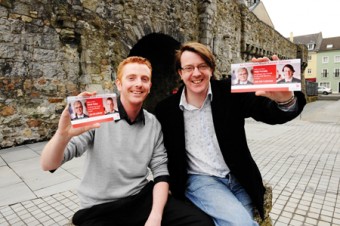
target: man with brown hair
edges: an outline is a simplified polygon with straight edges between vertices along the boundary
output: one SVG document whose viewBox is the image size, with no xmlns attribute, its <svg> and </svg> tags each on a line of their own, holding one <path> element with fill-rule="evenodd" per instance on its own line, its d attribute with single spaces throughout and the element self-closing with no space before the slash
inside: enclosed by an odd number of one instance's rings
<svg viewBox="0 0 340 226">
<path fill-rule="evenodd" d="M 195 42 L 190 42 L 182 45 L 176 54 L 176 65 L 177 71 L 184 84 L 177 93 L 160 102 L 156 108 L 156 115 L 161 124 L 164 137 L 164 144 L 168 152 L 170 180 L 170 190 L 174 196 L 183 200 L 187 198 L 213 218 L 216 226 L 235 225 L 257 225 L 253 218 L 254 206 L 263 218 L 264 188 L 260 172 L 248 148 L 244 126 L 246 118 L 250 117 L 269 124 L 281 124 L 293 119 L 299 115 L 306 103 L 303 92 L 276 92 L 258 91 L 254 93 L 231 93 L 231 79 L 223 80 L 212 80 L 215 67 L 215 61 L 211 52 L 205 45 Z M 252 60 L 256 62 L 269 61 L 268 57 Z"/>
</svg>

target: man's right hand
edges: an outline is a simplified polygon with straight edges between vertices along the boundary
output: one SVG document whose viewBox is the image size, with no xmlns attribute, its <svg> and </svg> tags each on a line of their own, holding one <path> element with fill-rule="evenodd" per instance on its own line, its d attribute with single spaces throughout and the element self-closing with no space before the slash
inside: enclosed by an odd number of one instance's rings
<svg viewBox="0 0 340 226">
<path fill-rule="evenodd" d="M 57 169 L 60 165 L 63 159 L 65 149 L 68 143 L 73 136 L 77 136 L 89 130 L 100 127 L 100 123 L 96 123 L 92 125 L 86 126 L 79 128 L 74 128 L 72 127 L 70 114 L 67 106 L 63 111 L 59 120 L 58 128 L 55 134 L 51 139 L 45 146 L 41 154 L 41 158 L 40 160 L 42 169 L 46 171 L 47 170 L 53 170 Z M 96 92 L 83 92 L 77 96 L 92 96 L 96 94 Z"/>
<path fill-rule="evenodd" d="M 77 136 L 85 132 L 95 128 L 99 128 L 101 124 L 97 123 L 91 125 L 78 128 L 74 128 L 72 127 L 70 114 L 68 110 L 68 105 L 63 111 L 60 118 L 57 131 L 56 130 L 56 135 L 59 135 L 65 139 L 70 140 L 73 136 Z M 79 94 L 78 96 L 87 97 L 95 96 L 97 92 L 87 92 L 87 91 Z"/>
</svg>

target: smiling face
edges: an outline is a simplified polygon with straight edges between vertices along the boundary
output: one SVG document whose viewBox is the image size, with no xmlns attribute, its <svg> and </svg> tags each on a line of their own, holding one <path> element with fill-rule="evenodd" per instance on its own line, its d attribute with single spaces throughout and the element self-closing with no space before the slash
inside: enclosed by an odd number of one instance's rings
<svg viewBox="0 0 340 226">
<path fill-rule="evenodd" d="M 291 79 L 291 78 L 293 75 L 293 71 L 288 67 L 284 67 L 283 71 L 284 73 L 285 79 Z"/>
<path fill-rule="evenodd" d="M 74 101 L 74 110 L 76 115 L 82 115 L 83 113 L 83 106 L 81 102 L 80 101 L 76 101 L 75 103 Z"/>
<path fill-rule="evenodd" d="M 122 68 L 118 77 L 116 81 L 117 87 L 120 92 L 120 96 L 121 101 L 125 108 L 131 106 L 141 108 L 143 103 L 147 96 L 150 91 L 151 85 L 151 70 L 146 64 L 138 63 L 126 63 Z"/>
<path fill-rule="evenodd" d="M 179 69 L 178 73 L 179 73 L 186 87 L 186 93 L 188 100 L 190 97 L 197 96 L 205 97 L 208 91 L 210 79 L 212 75 L 212 70 L 204 60 L 201 56 L 194 52 L 188 51 L 184 51 L 181 56 L 180 61 L 182 69 Z M 194 69 L 186 71 L 185 68 L 190 67 Z"/>
<path fill-rule="evenodd" d="M 248 72 L 246 68 L 240 68 L 238 71 L 238 78 L 240 82 L 246 82 L 248 78 Z"/>
<path fill-rule="evenodd" d="M 109 98 L 106 100 L 107 112 L 113 112 L 114 110 L 114 103 L 112 98 Z"/>
</svg>

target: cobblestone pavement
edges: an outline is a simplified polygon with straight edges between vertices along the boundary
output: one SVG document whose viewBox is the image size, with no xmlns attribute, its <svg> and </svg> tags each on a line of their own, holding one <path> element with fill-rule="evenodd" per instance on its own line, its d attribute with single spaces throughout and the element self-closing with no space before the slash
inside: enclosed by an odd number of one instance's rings
<svg viewBox="0 0 340 226">
<path fill-rule="evenodd" d="M 307 105 L 301 116 L 287 124 L 271 126 L 248 119 L 246 124 L 248 143 L 253 156 L 259 167 L 265 181 L 273 186 L 273 208 L 270 215 L 275 226 L 288 225 L 340 225 L 340 101 L 317 101 Z M 81 176 L 82 157 L 78 160 L 69 162 L 52 174 L 40 171 L 39 160 L 39 155 L 45 142 L 0 150 L 0 225 L 67 225 L 74 212 L 78 209 L 78 200 L 75 190 Z"/>
<path fill-rule="evenodd" d="M 25 201 L 13 204 L 6 206 L 0 207 L 0 225 L 7 225 L 18 226 L 27 225 L 31 226 L 36 225 L 45 225 L 43 226 L 52 225 L 68 225 L 69 222 L 74 213 L 78 208 L 79 204 L 78 202 L 78 198 L 75 192 L 71 191 L 66 191 L 52 195 Z"/>
</svg>

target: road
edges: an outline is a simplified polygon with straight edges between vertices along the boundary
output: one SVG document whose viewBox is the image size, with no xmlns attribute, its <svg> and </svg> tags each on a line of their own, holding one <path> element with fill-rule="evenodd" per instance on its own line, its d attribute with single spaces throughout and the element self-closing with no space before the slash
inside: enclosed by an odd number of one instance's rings
<svg viewBox="0 0 340 226">
<path fill-rule="evenodd" d="M 319 101 L 312 102 L 307 104 L 300 117 L 301 120 L 313 122 L 323 122 L 336 123 L 340 123 L 340 100 L 317 100 Z"/>
</svg>

